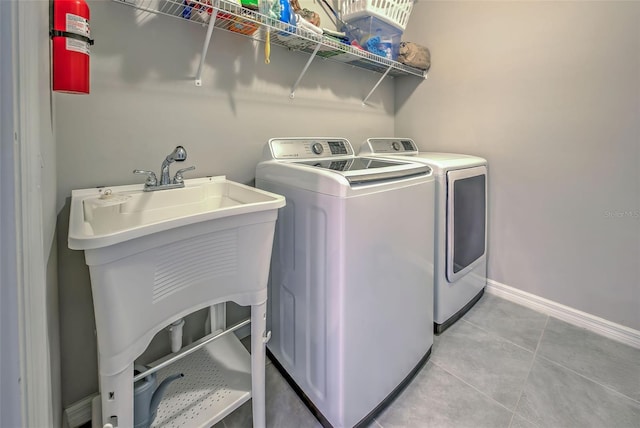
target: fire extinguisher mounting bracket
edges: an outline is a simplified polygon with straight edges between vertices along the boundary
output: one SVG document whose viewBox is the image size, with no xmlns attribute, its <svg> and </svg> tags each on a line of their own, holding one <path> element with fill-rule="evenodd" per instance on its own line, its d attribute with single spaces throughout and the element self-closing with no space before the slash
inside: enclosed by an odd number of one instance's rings
<svg viewBox="0 0 640 428">
<path fill-rule="evenodd" d="M 70 32 L 52 29 L 50 32 L 50 37 L 63 37 L 70 38 L 82 41 L 87 43 L 90 45 L 94 45 L 94 40 L 89 38 L 89 37 L 74 33 Z"/>
</svg>

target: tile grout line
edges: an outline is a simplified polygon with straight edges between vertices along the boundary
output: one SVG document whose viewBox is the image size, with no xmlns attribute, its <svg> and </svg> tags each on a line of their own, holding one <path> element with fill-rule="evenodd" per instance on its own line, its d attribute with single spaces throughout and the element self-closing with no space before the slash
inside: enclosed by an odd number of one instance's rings
<svg viewBox="0 0 640 428">
<path fill-rule="evenodd" d="M 496 404 L 503 408 L 509 412 L 514 412 L 503 404 L 499 402 L 492 397 L 487 394 L 476 387 L 474 385 L 470 384 L 463 379 L 446 369 L 445 367 L 441 366 L 437 363 L 432 361 L 431 363 L 439 368 L 448 374 L 452 376 L 466 385 L 470 387 L 491 401 Z"/>
<path fill-rule="evenodd" d="M 545 323 L 542 329 L 534 351 L 532 351 L 499 335 L 463 318 L 459 319 L 476 328 L 501 341 L 505 342 L 529 353 L 532 353 L 532 362 L 522 387 L 524 387 L 531 371 L 536 354 L 549 319 L 549 315 L 543 314 L 545 317 Z M 478 392 L 493 402 L 497 404 L 506 410 L 512 413 L 509 426 L 511 426 L 515 413 L 515 411 L 522 395 L 522 390 L 513 410 L 507 407 L 473 385 L 470 384 L 463 379 L 452 373 L 442 366 L 435 362 L 430 362 L 452 376 Z"/>
<path fill-rule="evenodd" d="M 636 403 L 640 404 L 640 400 L 635 399 L 622 392 L 617 390 L 610 386 L 602 384 L 598 381 L 580 373 L 566 366 L 547 357 L 541 355 L 540 357 L 583 378 L 588 380 L 616 394 L 626 398 Z M 537 352 L 542 339 L 543 334 L 547 327 L 549 320 L 552 318 L 566 323 L 566 321 L 556 317 L 534 309 L 532 309 L 514 302 L 510 303 L 530 309 L 533 311 L 546 316 L 545 324 L 534 353 L 534 360 L 537 355 Z M 531 352 L 532 351 L 499 335 L 494 333 L 471 321 L 470 321 L 463 317 L 462 320 L 475 327 L 495 337 L 497 337 L 511 344 Z M 495 296 L 501 299 L 505 300 L 503 297 Z M 584 327 L 576 326 L 578 328 L 585 329 Z M 611 341 L 616 339 L 607 338 Z M 594 332 L 590 333 L 599 334 Z M 622 344 L 629 346 L 625 343 Z"/>
<path fill-rule="evenodd" d="M 601 383 L 596 380 L 592 379 L 587 376 L 576 371 L 566 366 L 547 357 L 541 355 L 540 358 L 545 360 L 553 364 L 574 374 L 582 378 L 594 383 L 619 396 L 623 397 L 640 405 L 640 401 L 628 396 L 622 392 L 618 391 L 612 387 Z"/>
<path fill-rule="evenodd" d="M 511 419 L 509 426 L 510 427 L 512 426 L 516 413 L 518 406 L 524 394 L 524 390 L 531 373 L 536 360 L 537 353 L 539 349 L 546 329 L 549 321 L 549 315 L 546 316 L 545 324 L 542 330 L 536 346 L 530 366 L 526 377 L 522 385 L 522 388 L 512 414 Z"/>
<path fill-rule="evenodd" d="M 502 340 L 508 343 L 528 352 L 534 352 L 535 350 L 528 349 L 521 345 L 511 341 L 510 340 L 491 331 L 486 329 L 485 328 L 474 323 L 463 318 L 461 318 L 461 320 L 483 331 L 491 336 Z M 546 326 L 546 320 L 545 322 L 545 328 Z M 543 326 L 543 330 L 544 332 L 544 328 Z"/>
</svg>

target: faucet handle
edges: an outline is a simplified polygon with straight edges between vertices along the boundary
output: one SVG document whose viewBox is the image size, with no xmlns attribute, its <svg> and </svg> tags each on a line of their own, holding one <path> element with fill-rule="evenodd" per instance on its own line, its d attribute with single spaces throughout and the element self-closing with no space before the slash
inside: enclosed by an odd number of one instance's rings
<svg viewBox="0 0 640 428">
<path fill-rule="evenodd" d="M 196 166 L 191 166 L 186 168 L 180 169 L 176 172 L 172 182 L 174 183 L 172 184 L 180 184 L 184 182 L 184 180 L 183 173 L 187 171 L 194 170 L 195 170 Z"/>
<path fill-rule="evenodd" d="M 147 177 L 145 183 L 145 187 L 149 187 L 156 186 L 157 184 L 157 179 L 156 175 L 153 171 L 141 170 L 137 169 L 132 171 L 135 174 L 143 174 L 147 175 Z"/>
</svg>

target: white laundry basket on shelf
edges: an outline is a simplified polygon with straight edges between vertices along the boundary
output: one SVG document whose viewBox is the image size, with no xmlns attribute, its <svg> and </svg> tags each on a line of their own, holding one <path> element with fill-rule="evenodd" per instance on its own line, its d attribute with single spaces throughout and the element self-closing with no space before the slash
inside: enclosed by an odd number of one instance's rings
<svg viewBox="0 0 640 428">
<path fill-rule="evenodd" d="M 413 5 L 414 0 L 340 0 L 340 10 L 341 20 L 346 23 L 365 17 L 372 17 L 377 18 L 393 26 L 402 31 L 405 30 Z"/>
</svg>

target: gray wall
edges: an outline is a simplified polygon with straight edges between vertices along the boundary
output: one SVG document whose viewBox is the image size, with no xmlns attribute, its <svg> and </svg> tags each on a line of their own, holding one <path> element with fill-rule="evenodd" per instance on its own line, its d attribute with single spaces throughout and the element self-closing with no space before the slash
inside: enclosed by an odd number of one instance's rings
<svg viewBox="0 0 640 428">
<path fill-rule="evenodd" d="M 427 81 L 416 88 L 415 82 L 404 81 L 397 85 L 395 135 L 413 137 L 422 150 L 460 152 L 487 157 L 490 168 L 489 278 L 499 282 L 635 329 L 640 329 L 640 2 L 429 2 L 421 1 L 415 5 L 404 39 L 416 41 L 431 48 L 433 66 Z"/>
<path fill-rule="evenodd" d="M 368 135 L 394 133 L 394 83 L 386 80 L 371 97 L 369 107 L 363 108 L 360 102 L 377 81 L 379 75 L 318 59 L 314 61 L 292 100 L 288 97 L 290 88 L 309 57 L 273 46 L 270 65 L 264 65 L 262 45 L 232 34 L 216 31 L 207 57 L 202 87 L 195 87 L 193 81 L 205 34 L 205 28 L 172 18 L 150 15 L 113 2 L 90 1 L 92 36 L 96 39 L 91 58 L 91 96 L 54 95 L 58 165 L 58 243 L 62 354 L 63 406 L 97 391 L 96 346 L 90 284 L 82 253 L 67 249 L 68 201 L 72 189 L 143 182 L 143 177 L 131 175 L 134 168 L 158 170 L 163 159 L 176 145 L 181 144 L 189 151 L 184 166 L 195 165 L 197 169 L 186 176 L 225 175 L 234 181 L 251 183 L 264 145 L 269 137 L 329 135 L 346 137 L 358 145 Z"/>
</svg>

